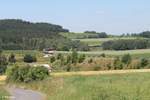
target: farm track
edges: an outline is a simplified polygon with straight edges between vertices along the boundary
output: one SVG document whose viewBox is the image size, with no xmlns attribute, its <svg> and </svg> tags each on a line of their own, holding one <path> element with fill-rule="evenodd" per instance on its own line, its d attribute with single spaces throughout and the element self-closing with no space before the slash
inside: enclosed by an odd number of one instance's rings
<svg viewBox="0 0 150 100">
<path fill-rule="evenodd" d="M 22 89 L 20 88 L 6 88 L 6 90 L 10 93 L 11 97 L 10 100 L 45 100 L 45 98 L 44 94 L 41 93 L 36 91 Z"/>
<path fill-rule="evenodd" d="M 50 75 L 54 76 L 58 77 L 57 76 L 59 77 L 60 76 L 67 76 L 80 75 L 88 76 L 89 75 L 103 75 L 107 74 L 105 75 L 110 74 L 120 74 L 133 73 L 139 73 L 150 72 L 150 69 L 136 69 L 134 70 L 116 70 L 102 71 L 88 71 L 74 72 L 67 72 L 53 73 Z"/>
</svg>

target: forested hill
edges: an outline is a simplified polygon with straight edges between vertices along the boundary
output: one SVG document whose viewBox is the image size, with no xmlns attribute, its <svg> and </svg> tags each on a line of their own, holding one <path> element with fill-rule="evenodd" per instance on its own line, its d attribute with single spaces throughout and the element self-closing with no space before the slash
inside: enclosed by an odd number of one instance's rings
<svg viewBox="0 0 150 100">
<path fill-rule="evenodd" d="M 7 19 L 5 20 L 0 20 L 0 37 L 6 37 L 4 36 L 11 37 L 19 38 L 22 37 L 35 37 L 33 38 L 38 37 L 50 37 L 56 35 L 58 34 L 56 33 L 63 32 L 68 32 L 68 30 L 67 29 L 63 29 L 62 26 L 46 23 L 33 23 L 21 20 L 11 19 Z"/>
<path fill-rule="evenodd" d="M 63 28 L 62 26 L 58 25 L 51 24 L 47 23 L 34 23 L 26 21 L 13 19 L 6 19 L 4 20 L 0 20 L 0 48 L 6 50 L 20 50 L 24 49 L 25 50 L 29 50 L 36 49 L 41 50 L 44 48 L 53 48 L 57 50 L 68 50 L 75 47 L 84 47 L 81 43 L 77 42 L 75 42 L 75 43 L 68 39 L 58 34 L 61 32 L 69 32 L 69 30 Z"/>
</svg>

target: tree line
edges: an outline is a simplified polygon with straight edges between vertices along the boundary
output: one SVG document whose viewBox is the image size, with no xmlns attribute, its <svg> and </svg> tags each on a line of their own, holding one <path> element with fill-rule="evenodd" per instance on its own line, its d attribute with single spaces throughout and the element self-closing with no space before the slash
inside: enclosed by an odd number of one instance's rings
<svg viewBox="0 0 150 100">
<path fill-rule="evenodd" d="M 135 40 L 131 39 L 126 39 L 128 40 L 113 40 L 105 42 L 102 44 L 102 48 L 105 50 L 128 50 L 141 49 L 145 49 L 150 48 L 150 40 L 146 39 L 133 39 Z"/>
</svg>

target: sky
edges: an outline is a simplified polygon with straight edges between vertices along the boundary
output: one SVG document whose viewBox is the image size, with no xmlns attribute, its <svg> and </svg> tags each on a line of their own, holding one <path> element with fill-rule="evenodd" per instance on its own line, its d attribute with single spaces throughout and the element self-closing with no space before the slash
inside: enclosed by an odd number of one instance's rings
<svg viewBox="0 0 150 100">
<path fill-rule="evenodd" d="M 150 0 L 0 0 L 0 19 L 21 19 L 34 22 L 46 22 L 60 25 L 68 29 L 73 32 L 82 32 L 87 30 L 92 31 L 102 32 L 106 32 L 110 34 L 134 33 L 138 33 L 144 31 L 150 30 Z"/>
</svg>

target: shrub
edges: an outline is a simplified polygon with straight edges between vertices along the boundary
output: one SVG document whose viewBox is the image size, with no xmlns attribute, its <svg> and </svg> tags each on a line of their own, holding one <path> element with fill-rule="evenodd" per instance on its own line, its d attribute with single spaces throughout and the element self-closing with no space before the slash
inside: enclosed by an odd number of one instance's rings
<svg viewBox="0 0 150 100">
<path fill-rule="evenodd" d="M 60 60 L 62 58 L 62 54 L 59 53 L 57 56 L 57 60 Z"/>
<path fill-rule="evenodd" d="M 69 63 L 66 67 L 66 71 L 69 72 L 71 71 L 71 65 Z"/>
<path fill-rule="evenodd" d="M 93 63 L 93 59 L 91 57 L 88 61 L 88 63 Z"/>
<path fill-rule="evenodd" d="M 93 70 L 95 71 L 99 71 L 101 68 L 101 66 L 99 65 L 95 65 Z"/>
<path fill-rule="evenodd" d="M 106 57 L 105 53 L 103 53 L 99 56 L 103 57 Z"/>
<path fill-rule="evenodd" d="M 127 54 L 123 55 L 123 56 L 121 60 L 124 64 L 130 64 L 132 60 L 131 55 L 130 54 Z"/>
<path fill-rule="evenodd" d="M 36 62 L 37 61 L 36 57 L 29 54 L 26 54 L 24 57 L 24 62 L 29 63 Z"/>
<path fill-rule="evenodd" d="M 119 57 L 116 57 L 114 61 L 114 67 L 115 71 L 117 69 L 123 69 L 123 65 L 122 62 L 121 62 Z"/>
<path fill-rule="evenodd" d="M 50 62 L 53 63 L 54 63 L 56 59 L 53 55 L 51 58 L 50 56 Z"/>
<path fill-rule="evenodd" d="M 72 62 L 72 58 L 71 55 L 67 55 L 66 62 L 66 64 L 70 64 Z"/>
<path fill-rule="evenodd" d="M 79 56 L 78 61 L 80 63 L 82 63 L 85 59 L 86 58 L 85 54 L 83 54 Z"/>
<path fill-rule="evenodd" d="M 102 44 L 102 48 L 105 50 L 125 50 L 140 49 L 145 49 L 150 47 L 150 41 L 149 43 L 150 40 L 146 39 L 133 39 L 135 40 L 130 39 L 124 40 L 125 39 L 121 39 L 119 40 L 115 40 L 107 41 Z"/>
<path fill-rule="evenodd" d="M 8 59 L 10 63 L 15 63 L 16 61 L 16 59 L 14 54 L 11 54 Z"/>
<path fill-rule="evenodd" d="M 73 50 L 72 53 L 72 63 L 76 64 L 78 60 L 78 54 L 76 50 Z"/>
<path fill-rule="evenodd" d="M 10 81 L 17 82 L 25 82 L 25 83 L 34 81 L 41 80 L 45 79 L 49 74 L 48 69 L 44 67 L 38 67 L 24 66 L 23 67 L 13 66 L 14 67 L 9 67 L 9 69 L 7 71 L 7 81 L 10 82 Z"/>
<path fill-rule="evenodd" d="M 29 78 L 32 80 L 42 80 L 48 76 L 49 74 L 48 69 L 44 67 L 40 66 L 38 67 L 31 67 L 29 71 Z"/>
<path fill-rule="evenodd" d="M 8 62 L 7 63 L 7 59 L 4 55 L 0 55 L 0 74 L 4 74 L 7 68 Z"/>
<path fill-rule="evenodd" d="M 148 65 L 149 63 L 148 59 L 144 58 L 142 58 L 140 62 L 140 67 L 142 67 L 142 68 Z"/>
</svg>

